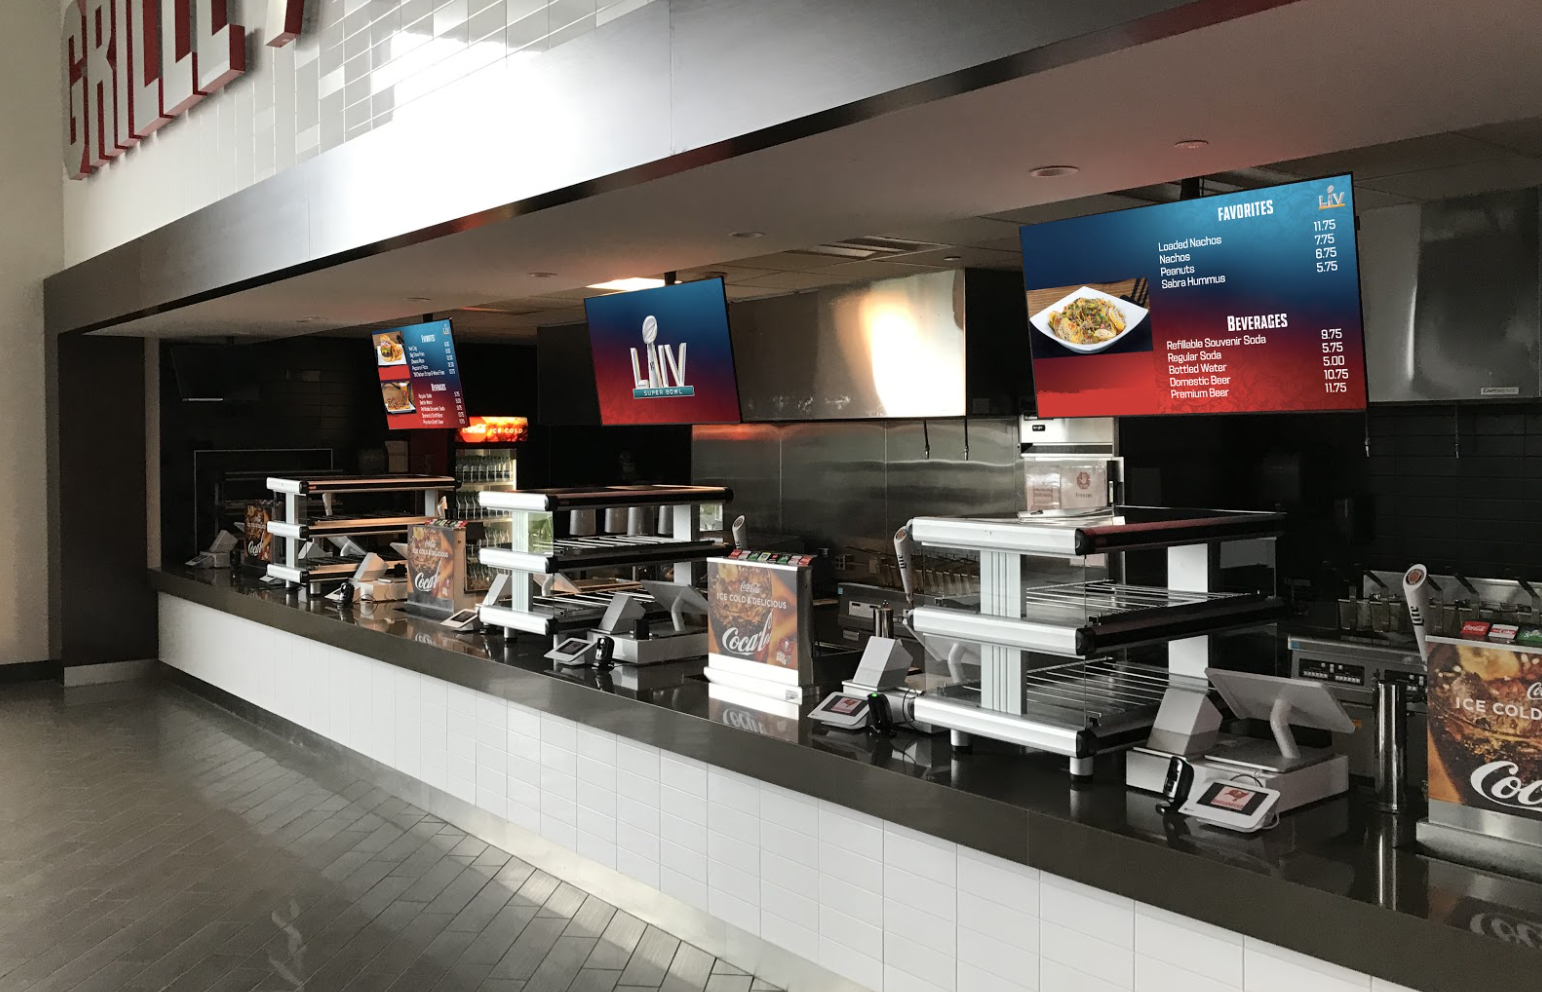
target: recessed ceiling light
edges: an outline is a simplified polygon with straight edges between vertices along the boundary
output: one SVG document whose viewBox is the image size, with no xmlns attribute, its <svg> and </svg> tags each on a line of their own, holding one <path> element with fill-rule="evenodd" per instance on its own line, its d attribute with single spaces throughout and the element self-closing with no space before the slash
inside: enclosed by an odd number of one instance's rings
<svg viewBox="0 0 1542 992">
<path fill-rule="evenodd" d="M 405 299 L 409 302 L 430 302 L 431 298 L 423 296 L 410 296 Z"/>
<path fill-rule="evenodd" d="M 665 281 L 660 278 L 638 277 L 632 277 L 612 280 L 596 284 L 591 284 L 586 288 L 624 292 L 661 287 L 665 285 Z"/>
<path fill-rule="evenodd" d="M 943 257 L 943 261 L 954 262 L 959 261 L 963 258 L 959 255 L 948 255 Z"/>
<path fill-rule="evenodd" d="M 1075 174 L 1079 172 L 1079 167 L 1068 165 L 1049 165 L 1031 169 L 1029 175 L 1040 178 L 1049 178 L 1066 176 Z"/>
<path fill-rule="evenodd" d="M 556 276 L 556 272 L 544 271 L 534 271 L 529 273 L 530 277 L 541 279 L 551 278 Z"/>
<path fill-rule="evenodd" d="M 1207 139 L 1194 138 L 1180 140 L 1175 143 L 1175 147 L 1188 150 L 1196 150 L 1208 146 L 1209 143 Z"/>
<path fill-rule="evenodd" d="M 764 237 L 764 232 L 758 231 L 748 230 L 744 231 L 732 232 L 731 236 L 735 238 L 746 239 L 756 239 Z"/>
</svg>

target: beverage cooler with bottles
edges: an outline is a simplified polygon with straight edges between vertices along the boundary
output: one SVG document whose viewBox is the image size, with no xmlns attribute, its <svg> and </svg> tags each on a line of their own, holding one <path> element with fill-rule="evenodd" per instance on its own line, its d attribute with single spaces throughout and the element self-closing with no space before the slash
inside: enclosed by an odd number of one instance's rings
<svg viewBox="0 0 1542 992">
<path fill-rule="evenodd" d="M 518 444 L 528 439 L 529 425 L 526 417 L 494 417 L 472 416 L 467 427 L 457 432 L 453 453 L 452 472 L 459 484 L 451 510 L 455 519 L 481 524 L 465 535 L 468 543 L 465 575 L 467 590 L 472 593 L 485 591 L 491 583 L 492 572 L 479 564 L 478 555 L 482 545 L 508 545 L 510 521 L 507 512 L 485 508 L 479 501 L 479 494 L 488 491 L 513 491 L 517 486 Z"/>
</svg>

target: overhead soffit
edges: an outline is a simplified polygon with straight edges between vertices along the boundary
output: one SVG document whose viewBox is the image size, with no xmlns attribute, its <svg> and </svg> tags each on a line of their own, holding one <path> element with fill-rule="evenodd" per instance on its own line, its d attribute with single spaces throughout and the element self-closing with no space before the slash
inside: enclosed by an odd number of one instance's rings
<svg viewBox="0 0 1542 992">
<path fill-rule="evenodd" d="M 1175 199 L 1175 177 L 1196 172 L 1214 175 L 1212 189 L 1241 188 L 1345 171 L 1354 172 L 1360 209 L 1542 183 L 1542 85 L 1528 75 L 1484 105 L 1470 93 L 1496 91 L 1494 74 L 1472 66 L 1464 82 L 1457 45 L 1483 36 L 1481 24 L 1443 33 L 1443 58 L 1455 75 L 1441 81 L 1448 100 L 1420 99 L 1415 47 L 1427 32 L 1398 39 L 1409 79 L 1367 81 L 1365 89 L 1403 88 L 1394 119 L 1364 91 L 1363 121 L 1327 121 L 1312 114 L 1270 115 L 1270 102 L 1309 101 L 1313 91 L 1236 69 L 1230 107 L 1211 110 L 1207 150 L 1175 153 L 1167 139 L 1204 126 L 1164 120 L 1156 107 L 1140 132 L 1149 155 L 1112 155 L 1079 123 L 1100 106 L 1126 107 L 1149 66 L 1185 66 L 1191 51 L 1233 50 L 1249 38 L 1267 35 L 1275 47 L 1321 40 L 1312 9 L 1323 0 L 1305 0 L 1293 5 L 945 101 L 961 105 L 953 114 L 934 104 L 648 184 L 625 194 L 625 210 L 555 208 L 544 213 L 585 214 L 576 224 L 540 223 L 540 213 L 501 225 L 528 228 L 528 239 L 485 238 L 496 250 L 471 263 L 478 278 L 466 278 L 466 255 L 444 246 L 415 246 L 411 266 L 418 291 L 472 336 L 526 338 L 534 326 L 582 319 L 583 283 L 624 275 L 658 275 L 673 263 L 682 279 L 722 275 L 736 300 L 956 266 L 1015 269 L 1019 225 Z M 377 257 L 99 332 L 173 336 L 234 334 L 266 337 L 374 326 L 410 317 L 388 256 Z M 1004 111 L 1023 103 L 1002 90 L 1044 89 L 1082 94 L 1084 106 L 1065 105 L 1062 122 L 1036 120 L 1033 129 L 1001 127 Z M 820 252 L 816 246 L 852 237 L 853 231 L 919 243 L 920 249 L 858 259 Z M 1255 150 L 1319 147 L 1346 134 L 1397 136 L 1374 145 L 1256 165 Z M 1424 135 L 1418 129 L 1462 112 L 1472 119 L 1521 107 L 1533 109 L 1529 116 Z M 1028 180 L 1019 166 L 1062 160 L 1089 163 L 1081 175 L 1064 180 Z M 1368 0 L 1333 5 L 1346 31 L 1377 8 Z M 1361 34 L 1358 73 L 1386 71 L 1370 36 Z M 726 240 L 722 227 L 766 227 L 764 240 Z M 561 271 L 554 286 L 530 294 L 536 269 Z M 943 211 L 991 200 L 1008 205 L 970 215 Z M 1454 15 L 1431 2 L 1419 5 L 1426 21 Z M 583 233 L 609 226 L 603 247 L 584 244 Z M 1332 87 L 1341 92 L 1356 86 L 1355 78 L 1339 78 Z M 765 243 L 778 250 L 732 257 Z M 1314 72 L 1321 60 L 1300 60 L 1302 73 Z M 805 173 L 804 184 L 787 184 L 788 171 Z M 1137 140 L 1133 121 L 1124 148 L 1132 152 Z M 912 156 L 902 165 L 893 160 L 898 147 Z"/>
</svg>

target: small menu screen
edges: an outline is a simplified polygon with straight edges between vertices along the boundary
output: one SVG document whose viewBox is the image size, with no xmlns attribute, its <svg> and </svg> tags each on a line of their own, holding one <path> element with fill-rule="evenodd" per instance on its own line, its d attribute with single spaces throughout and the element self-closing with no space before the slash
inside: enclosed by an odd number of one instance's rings
<svg viewBox="0 0 1542 992">
<path fill-rule="evenodd" d="M 1334 177 L 1022 227 L 1021 236 L 1038 416 L 1045 418 L 1161 414 L 1357 410 L 1366 407 L 1366 384 L 1351 176 Z"/>
<path fill-rule="evenodd" d="M 585 301 L 602 424 L 610 425 L 739 423 L 740 410 L 723 280 L 709 279 L 645 290 L 589 298 Z"/>
<path fill-rule="evenodd" d="M 450 321 L 440 320 L 374 333 L 373 342 L 382 397 L 390 429 L 464 428 L 468 425 Z"/>
</svg>

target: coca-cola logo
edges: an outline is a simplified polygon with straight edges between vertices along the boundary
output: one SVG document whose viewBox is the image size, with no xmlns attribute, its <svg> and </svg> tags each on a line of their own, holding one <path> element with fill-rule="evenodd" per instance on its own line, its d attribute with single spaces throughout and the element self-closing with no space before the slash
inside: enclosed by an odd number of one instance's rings
<svg viewBox="0 0 1542 992">
<path fill-rule="evenodd" d="M 737 627 L 731 627 L 724 631 L 722 637 L 724 649 L 737 654 L 750 655 L 757 654 L 768 645 L 771 633 L 768 625 L 756 633 L 748 635 L 741 634 Z"/>
<path fill-rule="evenodd" d="M 1542 682 L 1532 683 L 1528 688 L 1527 695 L 1528 700 L 1542 700 Z"/>
<path fill-rule="evenodd" d="M 1542 781 L 1525 782 L 1518 776 L 1519 766 L 1513 762 L 1500 760 L 1488 763 L 1475 770 L 1470 777 L 1470 784 L 1480 795 L 1497 805 L 1533 813 L 1542 813 Z"/>
<path fill-rule="evenodd" d="M 1525 919 L 1517 920 L 1504 915 L 1492 913 L 1478 913 L 1469 922 L 1469 930 L 1476 934 L 1497 939 L 1508 943 L 1517 944 L 1536 950 L 1542 950 L 1542 923 Z"/>
<path fill-rule="evenodd" d="M 419 592 L 431 593 L 435 591 L 437 584 L 437 573 L 420 572 L 413 575 L 413 585 Z"/>
<path fill-rule="evenodd" d="M 761 733 L 762 729 L 758 720 L 747 712 L 731 709 L 724 712 L 724 723 L 734 728 L 756 733 Z"/>
<path fill-rule="evenodd" d="M 263 554 L 264 548 L 264 543 L 261 538 L 248 541 L 246 548 L 246 554 L 251 557 L 259 557 Z"/>
</svg>

